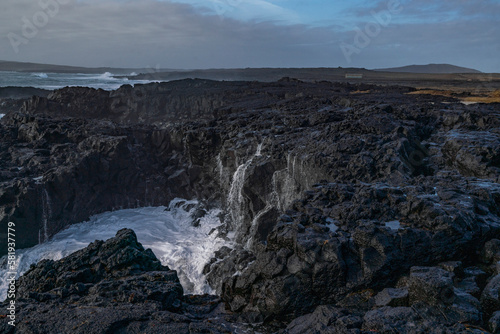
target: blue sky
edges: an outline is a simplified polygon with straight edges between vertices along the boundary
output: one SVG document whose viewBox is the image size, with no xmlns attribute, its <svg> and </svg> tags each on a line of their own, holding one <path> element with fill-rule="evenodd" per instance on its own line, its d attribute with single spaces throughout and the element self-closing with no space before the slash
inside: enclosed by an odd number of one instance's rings
<svg viewBox="0 0 500 334">
<path fill-rule="evenodd" d="M 300 23 L 315 26 L 326 26 L 334 24 L 338 24 L 339 19 L 347 20 L 344 16 L 354 8 L 360 7 L 364 7 L 371 2 L 362 0 L 340 1 L 332 1 L 284 0 L 271 1 L 255 0 L 176 0 L 175 2 L 190 4 L 199 8 L 206 8 L 208 13 L 212 10 L 218 12 L 222 12 L 224 16 L 240 20 L 255 21 L 262 21 L 273 20 L 282 24 L 295 24 Z"/>
<path fill-rule="evenodd" d="M 414 64 L 445 63 L 474 68 L 487 72 L 500 72 L 500 0 L 353 0 L 349 1 L 299 0 L 43 0 L 2 0 L 0 7 L 0 59 L 89 66 L 187 68 L 276 67 L 352 67 L 381 68 Z"/>
<path fill-rule="evenodd" d="M 209 14 L 213 11 L 220 13 L 224 16 L 246 21 L 263 21 L 274 20 L 283 24 L 291 24 L 300 23 L 313 26 L 343 26 L 347 28 L 354 23 L 358 23 L 371 18 L 371 11 L 376 12 L 387 8 L 390 0 L 381 1 L 353 0 L 348 1 L 302 0 L 276 0 L 272 1 L 258 0 L 174 0 L 174 2 L 189 4 L 201 9 L 206 9 L 205 13 Z M 456 20 L 465 21 L 485 19 L 498 19 L 500 0 L 443 0 L 437 1 L 419 0 L 393 0 L 394 5 L 399 3 L 403 10 L 394 18 L 394 23 L 432 23 Z"/>
</svg>

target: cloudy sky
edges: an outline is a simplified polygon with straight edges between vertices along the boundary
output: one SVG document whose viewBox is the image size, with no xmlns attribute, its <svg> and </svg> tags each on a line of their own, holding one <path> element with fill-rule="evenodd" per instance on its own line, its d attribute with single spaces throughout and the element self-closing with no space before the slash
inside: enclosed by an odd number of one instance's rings
<svg viewBox="0 0 500 334">
<path fill-rule="evenodd" d="M 2 0 L 0 6 L 0 60 L 9 60 L 85 66 L 188 68 L 281 67 L 349 67 L 382 68 L 414 64 L 445 63 L 474 68 L 487 72 L 500 72 L 500 0 L 353 0 L 347 1 L 329 0 L 97 0 Z"/>
</svg>

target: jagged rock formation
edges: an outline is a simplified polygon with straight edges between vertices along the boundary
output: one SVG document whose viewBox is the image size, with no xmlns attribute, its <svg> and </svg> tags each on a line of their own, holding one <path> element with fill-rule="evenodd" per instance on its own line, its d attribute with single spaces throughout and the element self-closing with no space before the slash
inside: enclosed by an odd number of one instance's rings
<svg viewBox="0 0 500 334">
<path fill-rule="evenodd" d="M 233 326 L 224 319 L 225 315 L 219 298 L 212 296 L 184 296 L 176 272 L 162 265 L 149 248 L 145 251 L 132 230 L 124 229 L 117 232 L 116 236 L 106 241 L 96 241 L 85 248 L 59 261 L 44 260 L 34 266 L 18 280 L 18 287 L 16 305 L 16 328 L 4 321 L 0 322 L 0 332 L 5 333 L 127 333 L 141 332 L 154 333 L 190 333 L 199 332 L 224 333 L 235 330 Z M 2 303 L 3 315 L 8 314 L 6 303 Z"/>
<path fill-rule="evenodd" d="M 68 224 L 83 220 L 91 214 L 118 208 L 167 204 L 174 196 L 195 197 L 226 209 L 225 227 L 219 232 L 234 231 L 239 247 L 221 249 L 204 269 L 208 279 L 231 311 L 241 313 L 245 322 L 264 321 L 283 328 L 294 318 L 310 313 L 290 324 L 287 331 L 298 333 L 304 330 L 299 321 L 312 324 L 321 332 L 413 331 L 399 319 L 411 319 L 418 330 L 465 331 L 457 322 L 498 329 L 495 292 L 497 288 L 495 238 L 500 238 L 500 112 L 497 104 L 465 106 L 443 97 L 405 94 L 412 88 L 340 84 L 326 82 L 306 83 L 286 78 L 276 83 L 215 82 L 196 80 L 124 87 L 114 92 L 69 87 L 25 102 L 20 112 L 11 112 L 1 120 L 0 223 L 15 220 L 26 246 L 45 240 Z"/>
</svg>

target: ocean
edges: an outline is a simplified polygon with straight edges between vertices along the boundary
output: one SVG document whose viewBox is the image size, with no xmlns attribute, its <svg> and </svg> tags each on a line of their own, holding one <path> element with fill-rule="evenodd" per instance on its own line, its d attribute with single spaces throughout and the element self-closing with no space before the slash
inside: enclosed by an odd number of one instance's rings
<svg viewBox="0 0 500 334">
<path fill-rule="evenodd" d="M 115 78 L 113 73 L 107 72 L 99 74 L 65 73 L 34 73 L 24 72 L 0 71 L 0 87 L 31 87 L 50 90 L 58 89 L 69 86 L 77 86 L 90 87 L 98 89 L 110 90 L 114 90 L 125 84 L 131 85 L 149 83 L 153 81 L 145 80 L 129 80 L 126 78 Z M 131 76 L 136 73 L 130 73 Z"/>
</svg>

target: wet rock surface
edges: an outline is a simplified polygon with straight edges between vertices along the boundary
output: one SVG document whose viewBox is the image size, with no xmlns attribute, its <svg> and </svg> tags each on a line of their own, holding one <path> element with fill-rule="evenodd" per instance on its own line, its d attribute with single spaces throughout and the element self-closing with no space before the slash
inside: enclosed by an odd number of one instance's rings
<svg viewBox="0 0 500 334">
<path fill-rule="evenodd" d="M 151 205 L 165 205 L 175 197 L 194 197 L 226 209 L 225 224 L 219 231 L 222 237 L 232 231 L 238 246 L 218 251 L 204 269 L 207 279 L 220 296 L 227 311 L 236 316 L 231 321 L 264 324 L 255 331 L 291 333 L 448 333 L 498 331 L 498 269 L 500 237 L 500 110 L 498 104 L 465 106 L 449 98 L 421 95 L 406 95 L 412 88 L 346 84 L 325 82 L 305 83 L 290 78 L 273 83 L 188 80 L 159 84 L 125 86 L 113 92 L 71 87 L 24 101 L 20 112 L 9 112 L 0 122 L 0 221 L 3 226 L 11 219 L 22 227 L 23 248 L 42 242 L 66 226 L 106 210 Z M 133 319 L 129 331 L 145 329 Z M 192 323 L 178 332 L 197 331 Z M 161 312 L 179 312 L 167 304 Z M 139 292 L 139 303 L 148 298 Z M 111 287 L 94 288 L 102 293 Z M 140 282 L 151 282 L 146 274 Z"/>
</svg>

